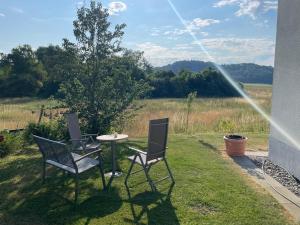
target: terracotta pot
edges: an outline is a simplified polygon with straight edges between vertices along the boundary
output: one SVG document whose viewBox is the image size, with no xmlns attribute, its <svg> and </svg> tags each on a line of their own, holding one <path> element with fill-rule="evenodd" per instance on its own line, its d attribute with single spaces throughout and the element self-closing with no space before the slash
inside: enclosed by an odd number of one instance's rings
<svg viewBox="0 0 300 225">
<path fill-rule="evenodd" d="M 0 135 L 0 142 L 3 142 L 4 140 L 4 136 L 2 135 Z"/>
<path fill-rule="evenodd" d="M 226 147 L 226 151 L 229 156 L 243 156 L 245 152 L 246 143 L 248 139 L 248 138 L 243 136 L 237 135 L 227 135 L 225 136 L 224 137 L 225 145 Z"/>
</svg>

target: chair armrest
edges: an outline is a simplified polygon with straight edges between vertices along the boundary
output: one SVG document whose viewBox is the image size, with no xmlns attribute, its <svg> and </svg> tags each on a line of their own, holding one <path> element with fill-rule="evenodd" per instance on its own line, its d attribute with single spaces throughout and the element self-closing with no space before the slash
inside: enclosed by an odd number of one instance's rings
<svg viewBox="0 0 300 225">
<path fill-rule="evenodd" d="M 77 145 L 80 145 L 82 148 L 82 150 L 85 150 L 86 146 L 86 143 L 87 145 L 89 139 L 87 138 L 83 138 L 85 139 L 70 139 L 70 141 L 72 145 L 72 147 L 76 147 L 77 149 Z"/>
<path fill-rule="evenodd" d="M 89 139 L 87 138 L 84 138 L 80 139 L 70 139 L 70 141 L 87 141 Z"/>
<path fill-rule="evenodd" d="M 99 135 L 97 134 L 84 134 L 81 136 L 86 137 L 87 137 L 87 140 L 88 138 L 91 142 L 95 142 L 95 139 L 93 139 Z"/>
<path fill-rule="evenodd" d="M 138 149 L 131 147 L 128 148 L 131 150 L 133 150 L 137 152 L 138 153 L 142 154 L 147 155 L 147 152 L 142 151 Z"/>
<path fill-rule="evenodd" d="M 98 149 L 98 150 L 88 153 L 84 155 L 83 155 L 77 159 L 73 161 L 77 162 L 91 155 L 102 151 L 102 149 Z"/>
<path fill-rule="evenodd" d="M 91 136 L 98 136 L 98 134 L 83 134 L 82 136 L 84 137 Z"/>
</svg>

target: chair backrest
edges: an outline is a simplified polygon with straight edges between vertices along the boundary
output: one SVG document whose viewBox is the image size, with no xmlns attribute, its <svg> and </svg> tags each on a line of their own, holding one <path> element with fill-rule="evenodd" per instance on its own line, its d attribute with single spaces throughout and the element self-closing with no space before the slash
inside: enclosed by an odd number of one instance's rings
<svg viewBox="0 0 300 225">
<path fill-rule="evenodd" d="M 65 113 L 67 120 L 68 128 L 71 139 L 76 139 L 78 140 L 82 138 L 80 129 L 78 117 L 76 113 L 67 113 L 66 115 Z"/>
<path fill-rule="evenodd" d="M 168 117 L 163 119 L 151 120 L 149 122 L 149 128 L 148 145 L 147 156 L 146 161 L 148 161 L 165 156 L 167 142 L 168 132 L 168 127 L 169 121 Z"/>
<path fill-rule="evenodd" d="M 57 163 L 70 167 L 77 170 L 77 166 L 71 153 L 67 145 L 63 143 L 58 142 L 41 137 L 34 135 L 33 136 L 33 137 L 37 144 L 43 156 L 44 160 L 51 160 Z"/>
</svg>

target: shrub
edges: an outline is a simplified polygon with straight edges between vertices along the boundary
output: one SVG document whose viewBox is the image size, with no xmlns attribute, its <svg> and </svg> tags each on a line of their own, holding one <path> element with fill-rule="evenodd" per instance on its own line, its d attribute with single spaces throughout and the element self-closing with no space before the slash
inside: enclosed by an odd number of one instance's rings
<svg viewBox="0 0 300 225">
<path fill-rule="evenodd" d="M 54 140 L 64 140 L 68 139 L 68 134 L 66 126 L 64 122 L 60 120 L 56 121 L 47 122 L 39 123 L 29 123 L 25 129 L 24 134 L 24 140 L 29 144 L 33 144 L 34 142 L 32 135 L 32 134 L 35 135 Z"/>
<path fill-rule="evenodd" d="M 12 134 L 6 131 L 2 132 L 0 134 L 4 136 L 4 141 L 2 142 L 0 142 L 0 158 L 2 158 L 11 153 L 22 149 L 24 146 L 24 141 L 22 135 L 18 134 Z"/>
<path fill-rule="evenodd" d="M 230 133 L 234 132 L 235 128 L 235 125 L 231 120 L 227 119 L 221 119 L 218 123 L 215 129 L 218 132 L 226 132 L 226 133 L 230 132 Z"/>
</svg>

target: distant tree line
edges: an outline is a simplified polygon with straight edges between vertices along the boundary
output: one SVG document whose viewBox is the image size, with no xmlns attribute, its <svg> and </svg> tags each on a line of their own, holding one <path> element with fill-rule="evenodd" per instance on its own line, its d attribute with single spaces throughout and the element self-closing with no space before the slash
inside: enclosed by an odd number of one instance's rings
<svg viewBox="0 0 300 225">
<path fill-rule="evenodd" d="M 46 47 L 40 47 L 34 51 L 29 45 L 25 45 L 14 48 L 9 54 L 1 54 L 0 65 L 0 97 L 13 97 L 32 96 L 45 97 L 54 96 L 58 97 L 63 93 L 58 91 L 65 80 L 69 79 L 73 71 L 77 71 L 77 67 L 79 58 L 75 56 L 79 54 L 75 49 L 66 39 L 61 46 L 50 45 Z M 128 68 L 131 67 L 131 71 L 134 75 L 135 79 L 141 79 L 148 82 L 151 89 L 146 96 L 153 98 L 180 98 L 185 97 L 192 92 L 197 92 L 198 96 L 209 97 L 230 97 L 239 95 L 236 91 L 225 79 L 220 73 L 210 67 L 200 72 L 193 72 L 186 70 L 182 70 L 176 74 L 171 71 L 154 70 L 143 58 L 141 53 L 134 53 L 127 50 L 127 55 L 131 56 L 117 62 L 124 64 L 125 63 Z M 136 64 L 143 62 L 143 70 Z"/>
<path fill-rule="evenodd" d="M 150 94 L 151 98 L 181 98 L 185 97 L 192 92 L 196 92 L 198 96 L 203 97 L 230 97 L 239 96 L 239 94 L 225 78 L 222 74 L 215 70 L 210 67 L 210 68 L 204 70 L 199 72 L 192 72 L 183 70 L 177 74 L 171 71 L 158 71 L 153 74 L 149 77 L 150 82 L 150 86 L 153 88 Z"/>
<path fill-rule="evenodd" d="M 81 53 L 74 44 L 65 39 L 64 38 L 62 46 L 55 45 L 50 45 L 46 47 L 40 47 L 34 51 L 30 45 L 23 45 L 12 49 L 10 53 L 6 54 L 0 54 L 0 97 L 39 97 L 46 98 L 52 96 L 59 97 L 64 94 L 62 88 L 65 84 L 72 79 L 80 77 L 86 81 L 89 79 L 85 76 L 88 72 L 83 70 L 81 63 L 86 59 L 82 59 Z M 108 66 L 112 66 L 112 60 L 115 65 L 113 65 L 116 70 L 117 68 L 120 75 L 125 71 L 130 72 L 130 79 L 145 81 L 147 68 L 150 68 L 144 59 L 141 53 L 123 49 L 122 55 L 111 57 L 111 61 L 107 61 L 104 63 Z M 113 71 L 105 71 L 99 67 L 99 73 L 111 74 Z M 104 78 L 102 77 L 94 81 L 95 83 Z M 79 70 L 82 74 L 77 74 Z M 105 83 L 103 79 L 101 83 Z"/>
<path fill-rule="evenodd" d="M 273 66 L 267 66 L 259 65 L 252 63 L 241 63 L 239 64 L 228 64 L 222 65 L 225 70 L 230 74 L 232 78 L 238 82 L 249 83 L 257 83 L 272 84 L 273 78 Z M 186 70 L 196 72 L 204 70 L 210 67 L 214 68 L 215 66 L 213 63 L 193 60 L 189 61 L 183 60 L 185 61 L 178 61 L 168 65 L 161 67 L 155 68 L 158 70 L 168 71 L 170 70 L 177 74 L 182 70 Z"/>
</svg>

